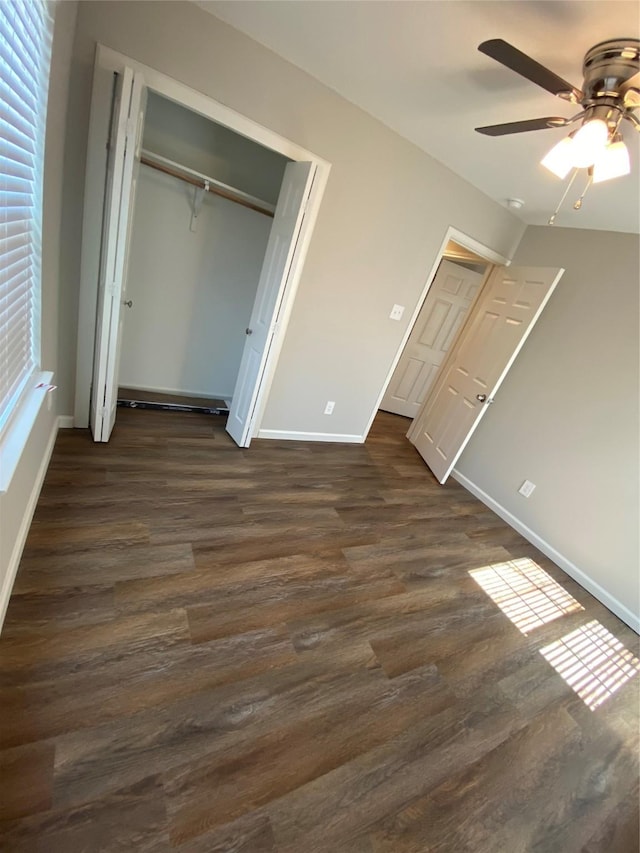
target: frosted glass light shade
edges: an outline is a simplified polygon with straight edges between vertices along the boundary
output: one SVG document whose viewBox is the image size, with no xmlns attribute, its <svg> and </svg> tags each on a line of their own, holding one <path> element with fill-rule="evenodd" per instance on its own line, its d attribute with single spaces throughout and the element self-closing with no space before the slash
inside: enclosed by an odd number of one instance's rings
<svg viewBox="0 0 640 853">
<path fill-rule="evenodd" d="M 630 161 L 628 149 L 623 141 L 619 140 L 606 147 L 596 160 L 593 167 L 593 182 L 597 183 L 630 173 Z"/>
<path fill-rule="evenodd" d="M 581 168 L 593 165 L 607 144 L 608 138 L 608 128 L 606 122 L 600 119 L 591 119 L 583 124 L 573 137 L 573 166 Z"/>
<path fill-rule="evenodd" d="M 571 136 L 567 136 L 554 146 L 541 161 L 541 165 L 563 180 L 574 165 L 573 148 L 573 140 Z"/>
</svg>

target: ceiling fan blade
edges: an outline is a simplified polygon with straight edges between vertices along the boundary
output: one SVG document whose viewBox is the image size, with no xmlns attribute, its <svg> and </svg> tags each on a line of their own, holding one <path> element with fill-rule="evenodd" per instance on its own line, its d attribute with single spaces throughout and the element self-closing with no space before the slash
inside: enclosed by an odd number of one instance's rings
<svg viewBox="0 0 640 853">
<path fill-rule="evenodd" d="M 560 117 L 544 117 L 542 118 L 534 119 L 475 128 L 477 132 L 490 136 L 499 136 L 526 132 L 566 126 L 570 120 Z"/>
<path fill-rule="evenodd" d="M 577 103 L 581 101 L 583 96 L 580 90 L 502 39 L 491 39 L 479 45 L 478 50 L 551 93 Z"/>
</svg>

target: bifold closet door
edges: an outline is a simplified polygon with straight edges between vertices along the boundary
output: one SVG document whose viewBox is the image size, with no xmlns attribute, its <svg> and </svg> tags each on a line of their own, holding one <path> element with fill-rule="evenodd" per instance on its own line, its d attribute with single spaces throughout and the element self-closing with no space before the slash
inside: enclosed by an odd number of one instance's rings
<svg viewBox="0 0 640 853">
<path fill-rule="evenodd" d="M 126 67 L 115 79 L 104 208 L 100 275 L 98 295 L 95 351 L 90 416 L 90 424 L 94 441 L 107 443 L 114 425 L 116 415 L 119 350 L 122 327 L 122 310 L 125 292 L 129 241 L 143 129 L 146 92 L 142 76 Z"/>
<path fill-rule="evenodd" d="M 276 327 L 278 312 L 291 268 L 308 198 L 310 194 L 316 167 L 310 162 L 291 162 L 286 166 L 263 263 L 252 313 L 246 332 L 246 340 L 226 427 L 229 434 L 240 447 L 248 447 L 251 440 L 254 416 L 271 343 Z"/>
</svg>

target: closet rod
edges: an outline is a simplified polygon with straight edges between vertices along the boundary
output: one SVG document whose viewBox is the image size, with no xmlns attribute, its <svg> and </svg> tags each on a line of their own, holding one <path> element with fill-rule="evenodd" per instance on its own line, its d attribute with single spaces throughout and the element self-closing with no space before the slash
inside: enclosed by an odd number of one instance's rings
<svg viewBox="0 0 640 853">
<path fill-rule="evenodd" d="M 142 151 L 140 161 L 143 164 L 202 189 L 208 184 L 207 190 L 226 199 L 273 218 L 274 214 L 274 207 L 270 209 L 261 205 L 258 200 L 252 201 L 252 197 L 240 192 L 236 195 L 231 188 L 222 189 L 214 179 L 205 177 L 186 168 L 146 151 Z"/>
</svg>

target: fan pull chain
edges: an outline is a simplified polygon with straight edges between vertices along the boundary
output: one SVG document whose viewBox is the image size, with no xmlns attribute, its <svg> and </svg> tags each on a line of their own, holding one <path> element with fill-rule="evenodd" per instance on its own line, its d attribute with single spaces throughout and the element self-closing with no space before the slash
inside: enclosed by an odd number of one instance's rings
<svg viewBox="0 0 640 853">
<path fill-rule="evenodd" d="M 582 206 L 583 200 L 587 192 L 591 186 L 593 182 L 593 168 L 589 168 L 589 173 L 587 182 L 585 187 L 580 197 L 576 201 L 573 206 L 575 210 L 580 210 Z"/>
<path fill-rule="evenodd" d="M 579 169 L 575 168 L 572 175 L 562 196 L 554 212 L 548 221 L 548 225 L 554 225 L 557 215 L 569 192 L 577 176 Z"/>
</svg>

